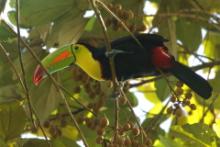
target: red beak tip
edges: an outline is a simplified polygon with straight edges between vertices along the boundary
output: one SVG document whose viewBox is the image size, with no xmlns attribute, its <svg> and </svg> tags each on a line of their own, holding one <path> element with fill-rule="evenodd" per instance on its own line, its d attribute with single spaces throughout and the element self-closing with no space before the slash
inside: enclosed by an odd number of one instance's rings
<svg viewBox="0 0 220 147">
<path fill-rule="evenodd" d="M 39 65 L 38 65 L 35 70 L 33 78 L 33 82 L 35 86 L 38 86 L 41 82 L 43 78 L 43 74 L 44 72 L 43 68 Z"/>
</svg>

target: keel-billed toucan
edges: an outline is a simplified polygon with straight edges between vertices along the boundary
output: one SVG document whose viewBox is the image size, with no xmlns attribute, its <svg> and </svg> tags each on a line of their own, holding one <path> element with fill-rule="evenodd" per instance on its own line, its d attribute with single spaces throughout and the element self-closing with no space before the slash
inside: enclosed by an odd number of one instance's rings
<svg viewBox="0 0 220 147">
<path fill-rule="evenodd" d="M 113 50 L 112 53 L 114 61 L 116 73 L 117 78 L 119 81 L 146 76 L 151 76 L 158 75 L 162 72 L 172 74 L 187 85 L 199 95 L 205 98 L 209 98 L 211 95 L 212 89 L 208 82 L 200 76 L 195 73 L 188 67 L 176 61 L 172 55 L 168 53 L 168 50 L 164 43 L 166 40 L 161 36 L 154 34 L 136 34 L 135 36 L 137 40 L 130 36 L 124 37 L 111 42 L 111 46 Z M 109 60 L 105 48 L 95 48 L 87 44 L 83 43 L 81 44 L 75 44 L 69 45 L 59 49 L 46 57 L 41 61 L 45 68 L 47 68 L 49 73 L 53 73 L 64 68 L 69 66 L 74 63 L 84 70 L 89 76 L 96 80 L 102 81 L 103 80 L 111 80 L 111 74 Z M 33 79 L 34 82 L 37 86 L 44 77 L 45 77 L 45 73 L 41 66 L 37 65 Z"/>
</svg>

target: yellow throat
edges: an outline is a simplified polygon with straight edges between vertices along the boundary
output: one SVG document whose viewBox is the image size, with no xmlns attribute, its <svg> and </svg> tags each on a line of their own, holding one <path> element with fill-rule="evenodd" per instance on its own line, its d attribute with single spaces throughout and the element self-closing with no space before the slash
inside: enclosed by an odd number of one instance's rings
<svg viewBox="0 0 220 147">
<path fill-rule="evenodd" d="M 91 51 L 87 48 L 87 47 L 83 45 L 78 44 L 76 45 L 80 48 L 79 49 L 75 51 L 76 62 L 74 63 L 77 65 L 82 69 L 91 77 L 96 80 L 101 81 L 105 80 L 102 77 L 102 72 L 100 62 L 93 58 Z"/>
</svg>

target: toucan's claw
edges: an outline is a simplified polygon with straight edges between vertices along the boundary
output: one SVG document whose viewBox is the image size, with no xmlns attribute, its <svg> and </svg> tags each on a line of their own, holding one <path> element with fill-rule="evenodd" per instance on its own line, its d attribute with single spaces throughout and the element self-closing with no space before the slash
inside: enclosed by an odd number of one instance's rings
<svg viewBox="0 0 220 147">
<path fill-rule="evenodd" d="M 109 58 L 114 57 L 118 54 L 132 54 L 132 52 L 122 51 L 123 50 L 112 49 L 111 51 L 107 51 L 105 52 L 105 56 Z"/>
</svg>

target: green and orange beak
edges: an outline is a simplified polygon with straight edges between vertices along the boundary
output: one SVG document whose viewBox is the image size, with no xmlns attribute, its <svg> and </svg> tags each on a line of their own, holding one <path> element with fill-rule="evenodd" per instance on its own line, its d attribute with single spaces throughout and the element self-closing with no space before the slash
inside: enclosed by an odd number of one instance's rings
<svg viewBox="0 0 220 147">
<path fill-rule="evenodd" d="M 73 63 L 75 63 L 76 57 L 75 59 L 74 50 L 74 45 L 69 45 L 58 49 L 52 53 L 46 56 L 41 62 L 44 67 L 48 72 L 50 74 L 52 74 L 65 68 L 69 66 Z M 46 73 L 44 69 L 40 66 L 42 65 L 37 65 L 36 69 L 35 70 L 33 78 L 33 82 L 36 86 L 39 85 L 43 78 L 44 79 L 46 77 Z"/>
</svg>

